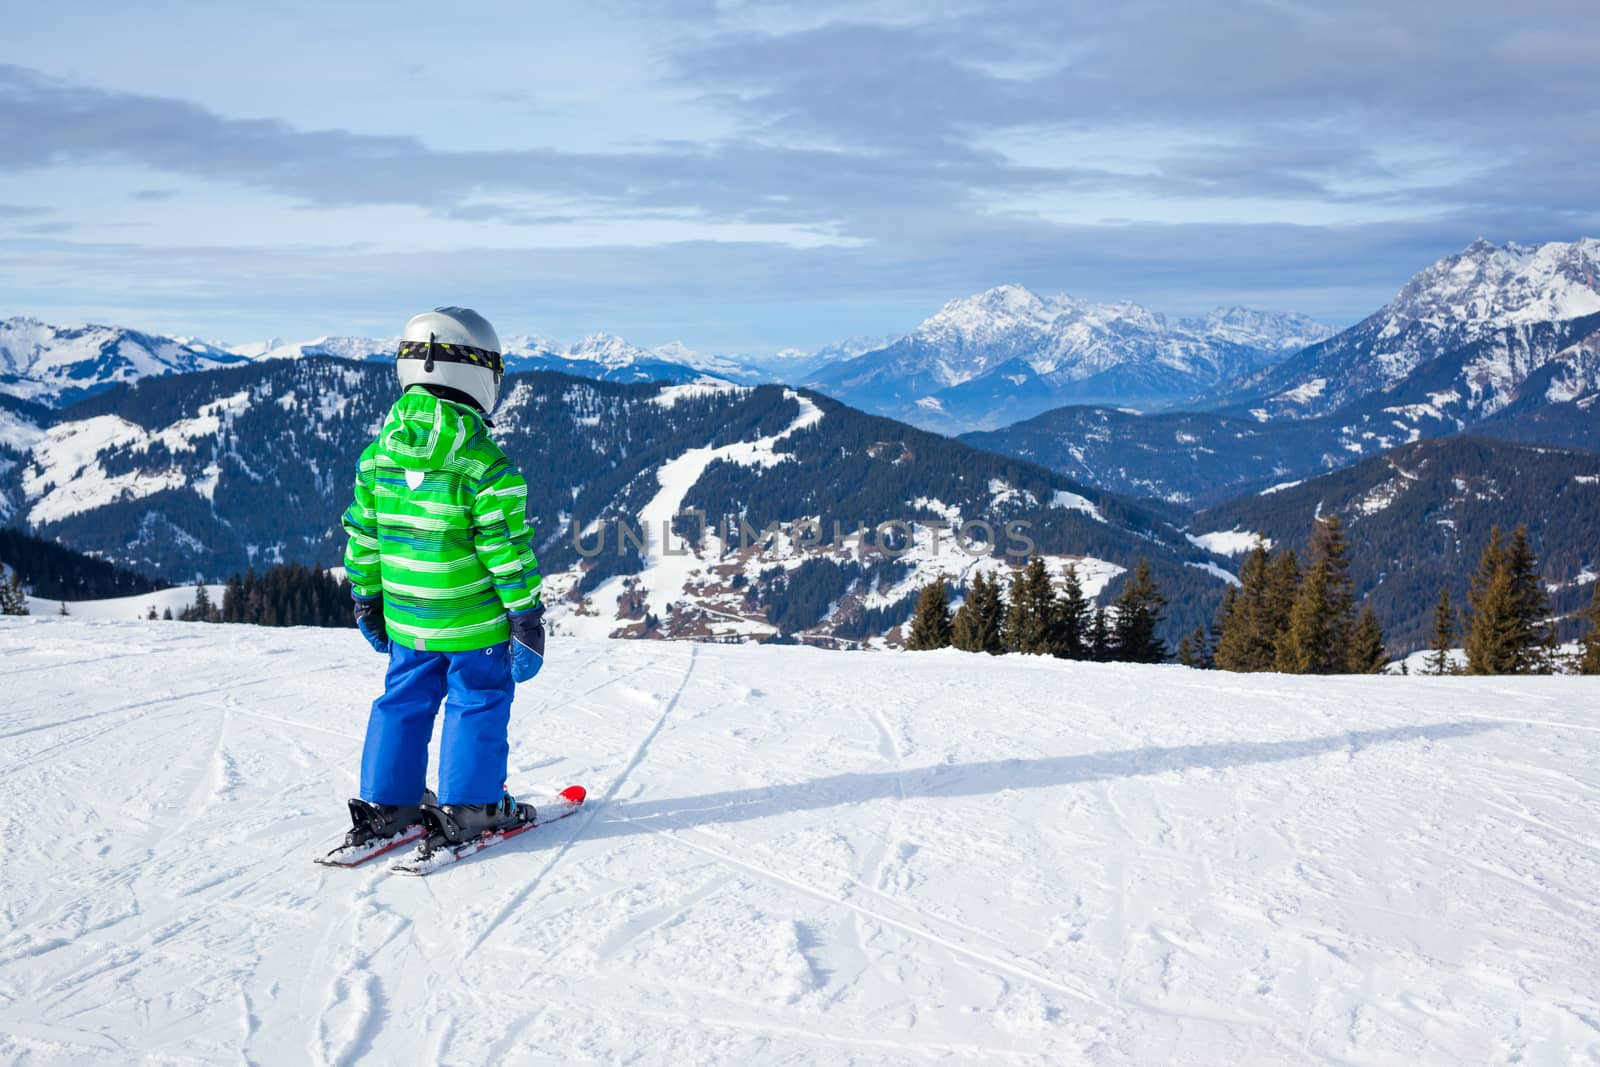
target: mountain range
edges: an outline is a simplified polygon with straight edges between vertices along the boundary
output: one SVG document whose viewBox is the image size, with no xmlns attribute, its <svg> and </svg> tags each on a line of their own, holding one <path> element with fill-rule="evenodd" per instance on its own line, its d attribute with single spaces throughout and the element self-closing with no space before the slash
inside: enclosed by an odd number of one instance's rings
<svg viewBox="0 0 1600 1067">
<path fill-rule="evenodd" d="M 1361 322 L 1262 371 L 1252 372 L 1182 411 L 1140 417 L 1121 410 L 1084 406 L 1062 407 L 998 431 L 969 434 L 965 439 L 976 445 L 1040 462 L 1077 479 L 1118 492 L 1154 496 L 1185 504 L 1216 503 L 1230 496 L 1340 468 L 1414 440 L 1464 432 L 1571 447 L 1600 449 L 1600 241 L 1588 239 L 1529 248 L 1478 242 L 1420 272 L 1384 307 Z"/>
<path fill-rule="evenodd" d="M 1341 333 L 1299 317 L 1236 309 L 1173 321 L 1132 304 L 1095 305 L 1006 286 L 951 303 L 904 338 L 863 340 L 751 362 L 701 356 L 678 344 L 645 350 L 603 333 L 565 347 L 534 336 L 511 338 L 498 434 L 531 477 L 530 507 L 556 595 L 571 608 L 567 624 L 590 632 L 718 637 L 791 635 L 840 644 L 892 638 L 920 584 L 941 576 L 956 586 L 1001 560 L 938 553 L 941 524 L 1027 522 L 1053 566 L 1078 565 L 1095 593 L 1110 594 L 1131 565 L 1148 557 L 1173 601 L 1168 637 L 1208 620 L 1232 566 L 1228 555 L 1257 530 L 1284 544 L 1303 538 L 1315 514 L 1343 513 L 1360 532 L 1358 577 L 1408 643 L 1417 640 L 1436 585 L 1460 580 L 1487 523 L 1531 524 L 1553 589 L 1572 591 L 1596 570 L 1589 488 L 1600 476 L 1600 241 L 1529 247 L 1477 243 L 1421 271 L 1382 309 Z M 228 347 L 104 326 L 58 328 L 14 318 L 0 325 L 0 521 L 158 576 L 180 581 L 280 559 L 335 563 L 342 537 L 334 525 L 354 462 L 392 396 L 391 341 L 352 338 Z M 909 523 L 863 554 L 787 531 L 764 536 L 772 554 L 729 550 L 728 535 L 693 534 L 688 559 L 637 544 L 589 557 L 581 540 L 642 515 L 670 525 L 683 507 L 748 525 Z M 1142 415 L 1124 403 L 1056 407 L 1004 428 L 950 439 L 880 414 L 890 410 L 946 429 L 1094 389 L 1163 409 Z M 1379 485 L 1403 488 L 1404 506 L 1373 508 Z M 814 387 L 749 385 L 774 376 Z"/>
<path fill-rule="evenodd" d="M 1271 364 L 1334 333 L 1333 328 L 1301 316 L 1232 307 L 1198 318 L 1171 319 L 1133 303 L 1097 304 L 1062 296 L 1042 297 L 1019 285 L 1005 285 L 948 304 L 904 337 L 880 349 L 826 365 L 808 379 L 807 384 L 863 408 L 942 432 L 995 428 L 1068 403 L 1149 408 L 1167 406 Z"/>
<path fill-rule="evenodd" d="M 1172 635 L 1209 617 L 1227 579 L 1221 557 L 1187 540 L 1172 512 L 1083 486 L 1041 467 L 854 410 L 823 395 L 776 386 L 747 387 L 718 382 L 619 384 L 537 371 L 509 375 L 495 420 L 497 437 L 529 479 L 528 510 L 553 599 L 567 608 L 567 625 L 591 632 L 733 637 L 785 634 L 848 642 L 879 640 L 905 620 L 919 586 L 942 575 L 957 586 L 978 571 L 1005 568 L 1001 550 L 1026 551 L 1005 524 L 1024 522 L 1026 539 L 1058 568 L 1075 561 L 1092 591 L 1106 591 L 1141 559 L 1148 559 L 1172 602 Z M 0 480 L 0 504 L 12 524 L 110 561 L 178 582 L 283 560 L 336 564 L 345 541 L 337 520 L 346 504 L 356 460 L 395 395 L 393 369 L 380 363 L 309 356 L 148 378 L 108 389 L 60 409 L 10 408 L 9 459 Z M 662 530 L 688 508 L 703 512 L 712 531 L 676 523 L 692 554 L 662 552 Z M 970 522 L 967 553 L 956 549 L 950 529 Z M 646 545 L 626 541 L 620 530 L 643 525 Z"/>
</svg>

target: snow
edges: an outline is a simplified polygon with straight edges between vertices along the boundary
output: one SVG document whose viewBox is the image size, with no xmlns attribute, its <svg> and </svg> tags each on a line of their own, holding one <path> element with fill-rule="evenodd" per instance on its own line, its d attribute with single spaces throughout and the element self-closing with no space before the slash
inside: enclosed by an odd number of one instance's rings
<svg viewBox="0 0 1600 1067">
<path fill-rule="evenodd" d="M 1058 490 L 1053 493 L 1050 507 L 1081 511 L 1102 522 L 1105 520 L 1098 507 L 1086 498 L 1078 494 L 1063 490 Z"/>
<path fill-rule="evenodd" d="M 1186 566 L 1202 570 L 1236 587 L 1242 584 L 1238 578 L 1233 573 L 1214 563 L 1208 561 L 1203 563 L 1193 562 L 1186 562 Z"/>
<path fill-rule="evenodd" d="M 707 561 L 666 533 L 683 508 L 683 499 L 713 461 L 722 460 L 748 466 L 770 466 L 793 458 L 773 451 L 776 443 L 820 421 L 824 413 L 812 400 L 792 391 L 786 391 L 786 397 L 795 401 L 800 409 L 795 419 L 781 432 L 752 441 L 691 449 L 661 465 L 655 473 L 661 488 L 636 518 L 645 540 L 644 569 L 633 579 L 648 589 L 646 610 L 664 619 L 672 603 L 683 598 L 688 582 L 706 571 Z M 601 585 L 592 596 L 593 602 L 604 607 L 615 603 L 624 579 L 616 577 Z M 718 556 L 716 544 L 708 545 L 706 555 Z M 607 630 L 617 622 L 605 620 Z"/>
<path fill-rule="evenodd" d="M 314 867 L 307 856 L 336 837 L 355 784 L 367 707 L 384 667 L 353 632 L 39 618 L 0 620 L 8 699 L 0 709 L 0 769 L 14 795 L 52 799 L 0 814 L 8 861 L 0 871 L 0 1061 L 21 1062 L 964 1064 L 1579 1063 L 1600 1055 L 1600 948 L 1593 933 L 1600 908 L 1600 732 L 1591 719 L 1592 680 L 1577 678 L 1298 678 L 945 653 L 853 655 L 798 648 L 553 640 L 544 674 L 520 689 L 512 723 L 511 788 L 529 795 L 581 781 L 595 800 L 580 814 L 423 880 Z"/>
<path fill-rule="evenodd" d="M 1218 555 L 1227 556 L 1237 556 L 1246 554 L 1255 548 L 1258 543 L 1270 550 L 1273 545 L 1272 539 L 1263 537 L 1257 532 L 1236 529 L 1211 532 L 1198 535 L 1185 533 L 1185 537 L 1191 544 Z"/>
<path fill-rule="evenodd" d="M 142 499 L 167 489 L 182 488 L 189 484 L 188 475 L 179 466 L 109 475 L 100 461 L 104 454 L 117 450 L 143 451 L 156 442 L 173 452 L 194 452 L 197 440 L 215 440 L 221 427 L 250 406 L 250 393 L 243 391 L 203 406 L 195 418 L 178 421 L 163 429 L 153 432 L 118 416 L 106 415 L 65 422 L 46 431 L 23 472 L 22 487 L 31 504 L 27 517 L 32 524 L 41 525 L 122 500 Z M 216 478 L 210 469 L 194 489 L 208 500 L 215 489 Z"/>
<path fill-rule="evenodd" d="M 1574 477 L 1575 482 L 1582 484 L 1600 484 L 1600 475 L 1579 475 Z"/>
<path fill-rule="evenodd" d="M 144 620 L 152 606 L 160 614 L 170 609 L 175 617 L 195 602 L 195 586 L 188 584 L 149 593 L 117 598 L 83 601 L 66 601 L 70 618 L 92 620 Z M 62 601 L 28 596 L 27 601 L 30 613 L 34 616 L 53 616 L 59 613 Z M 220 607 L 226 586 L 219 584 L 211 584 L 206 586 L 211 602 Z"/>
<path fill-rule="evenodd" d="M 723 394 L 735 394 L 749 392 L 747 388 L 719 380 L 706 378 L 690 383 L 662 387 L 659 393 L 650 399 L 650 403 L 665 409 L 672 409 L 682 399 L 695 399 Z"/>
<path fill-rule="evenodd" d="M 1273 494 L 1302 484 L 1303 479 L 1278 483 L 1260 491 L 1257 495 L 1263 496 Z"/>
<path fill-rule="evenodd" d="M 1293 389 L 1280 394 L 1276 399 L 1297 403 L 1305 403 L 1322 395 L 1326 388 L 1327 382 L 1326 378 L 1315 378 Z"/>
<path fill-rule="evenodd" d="M 0 446 L 25 455 L 39 440 L 45 432 L 36 423 L 6 408 L 0 408 Z"/>
</svg>

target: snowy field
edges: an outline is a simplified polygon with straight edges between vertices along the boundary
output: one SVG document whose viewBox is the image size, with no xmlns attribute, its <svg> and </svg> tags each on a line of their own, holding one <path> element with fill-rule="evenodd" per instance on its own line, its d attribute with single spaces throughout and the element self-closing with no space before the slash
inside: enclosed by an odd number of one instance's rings
<svg viewBox="0 0 1600 1067">
<path fill-rule="evenodd" d="M 1593 679 L 1281 678 L 1019 659 L 561 639 L 516 705 L 511 788 L 532 794 L 581 781 L 595 799 L 583 813 L 426 879 L 316 868 L 311 852 L 341 832 L 366 712 L 384 665 L 353 633 L 41 617 L 0 622 L 0 767 L 9 797 L 0 819 L 0 1063 L 1258 1064 L 1564 1064 L 1600 1062 L 1600 688 Z"/>
</svg>

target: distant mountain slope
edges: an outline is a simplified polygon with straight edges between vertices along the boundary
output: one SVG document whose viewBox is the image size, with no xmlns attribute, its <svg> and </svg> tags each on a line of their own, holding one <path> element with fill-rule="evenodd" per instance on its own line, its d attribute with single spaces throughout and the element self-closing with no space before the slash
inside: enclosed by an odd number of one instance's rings
<svg viewBox="0 0 1600 1067">
<path fill-rule="evenodd" d="M 1465 606 L 1468 580 L 1494 524 L 1508 529 L 1527 523 L 1558 613 L 1566 615 L 1587 601 L 1600 561 L 1600 453 L 1548 448 L 1465 436 L 1418 442 L 1270 494 L 1249 496 L 1195 514 L 1192 532 L 1198 536 L 1233 531 L 1263 533 L 1278 546 L 1301 547 L 1316 515 L 1337 514 L 1347 523 L 1352 550 L 1352 574 L 1360 590 L 1370 593 L 1375 609 L 1388 626 L 1392 653 L 1424 646 L 1440 588 L 1448 588 L 1454 603 Z"/>
<path fill-rule="evenodd" d="M 1332 329 L 1302 317 L 1231 308 L 1201 318 L 1171 320 L 1133 303 L 1093 304 L 1065 296 L 1041 297 L 1020 286 L 1006 285 L 950 303 L 893 345 L 818 369 L 807 383 L 859 407 L 941 431 L 992 428 L 1066 402 L 1148 406 L 1169 403 L 1261 367 L 1332 333 Z"/>
<path fill-rule="evenodd" d="M 1326 415 L 1379 391 L 1394 389 L 1447 353 L 1456 353 L 1448 374 L 1436 367 L 1429 373 L 1437 389 L 1460 391 L 1460 407 L 1481 418 L 1504 406 L 1535 371 L 1596 331 L 1600 313 L 1600 240 L 1586 238 L 1569 243 L 1553 242 L 1533 247 L 1494 244 L 1481 240 L 1417 273 L 1393 300 L 1360 323 L 1280 363 L 1243 378 L 1225 399 L 1230 410 L 1260 412 L 1262 417 L 1304 418 Z M 1549 329 L 1586 319 L 1585 331 Z"/>
<path fill-rule="evenodd" d="M 1107 409 L 1072 407 L 1058 409 L 998 431 L 965 435 L 968 443 L 1040 462 L 1074 478 L 1118 493 L 1155 496 L 1175 502 L 1206 505 L 1231 495 L 1332 470 L 1414 440 L 1466 432 L 1567 447 L 1600 449 L 1600 318 L 1600 314 L 1570 320 L 1517 326 L 1483 334 L 1478 340 L 1420 363 L 1395 384 L 1357 397 L 1329 415 L 1307 419 L 1263 419 L 1256 414 L 1192 412 L 1141 416 Z"/>
<path fill-rule="evenodd" d="M 717 635 L 716 618 L 773 619 L 787 597 L 784 630 L 826 636 L 842 625 L 858 639 L 878 636 L 902 620 L 915 585 L 944 573 L 954 581 L 971 570 L 973 557 L 933 544 L 933 523 L 989 522 L 991 543 L 1003 543 L 1005 522 L 1023 521 L 1039 550 L 1058 559 L 1083 558 L 1103 586 L 1140 558 L 1149 557 L 1174 603 L 1173 629 L 1208 614 L 1223 585 L 1211 570 L 1222 560 L 1186 541 L 1169 511 L 1136 505 L 1019 460 L 1003 457 L 782 387 L 622 385 L 538 372 L 508 376 L 495 432 L 528 477 L 537 551 L 559 594 L 572 590 L 608 631 L 633 627 L 656 633 L 630 605 L 689 606 L 658 623 L 660 633 Z M 114 560 L 182 580 L 279 560 L 336 563 L 344 540 L 337 526 L 356 462 L 395 394 L 391 367 L 307 357 L 148 380 L 115 388 L 56 413 L 0 484 L 16 507 L 11 521 Z M 701 507 L 711 518 L 785 527 L 769 559 L 758 546 L 743 554 L 681 525 L 703 554 L 690 565 L 661 549 L 658 521 L 648 546 L 621 545 L 615 528 L 644 516 L 671 521 L 682 507 Z M 795 522 L 818 519 L 825 531 L 903 521 L 907 556 L 897 560 L 887 541 L 862 556 L 848 546 L 796 543 Z M 612 534 L 603 551 L 586 558 L 575 535 Z"/>
<path fill-rule="evenodd" d="M 102 599 L 123 597 L 165 588 L 171 583 L 156 580 L 41 538 L 36 538 L 14 529 L 0 528 L 0 563 L 6 573 L 15 572 L 24 587 L 33 597 L 53 601 Z"/>
<path fill-rule="evenodd" d="M 328 337 L 302 342 L 270 341 L 224 347 L 205 342 L 161 336 L 114 326 L 55 327 L 25 317 L 0 321 L 0 397 L 29 400 L 51 407 L 69 404 L 116 385 L 166 375 L 244 365 L 251 362 L 327 358 L 385 362 L 394 359 L 398 338 Z M 677 343 L 646 351 L 612 335 L 597 334 L 565 347 L 538 337 L 506 338 L 504 353 L 509 371 L 550 370 L 603 381 L 684 383 L 707 377 L 742 380 L 757 375 L 732 361 L 700 355 Z"/>
<path fill-rule="evenodd" d="M 52 405 L 70 402 L 114 385 L 156 375 L 193 372 L 246 362 L 244 357 L 204 342 L 149 334 L 118 327 L 95 325 L 56 327 L 28 318 L 0 319 L 0 393 Z"/>
<path fill-rule="evenodd" d="M 968 433 L 960 439 L 974 446 L 1038 462 L 1079 481 L 1125 495 L 1153 497 L 1183 505 L 1216 504 L 1240 493 L 1342 466 L 1355 457 L 1341 450 L 1337 432 L 1331 424 L 1262 423 L 1250 418 L 1202 412 L 1173 412 L 1145 415 L 1098 407 L 1062 407 L 998 431 Z"/>
</svg>

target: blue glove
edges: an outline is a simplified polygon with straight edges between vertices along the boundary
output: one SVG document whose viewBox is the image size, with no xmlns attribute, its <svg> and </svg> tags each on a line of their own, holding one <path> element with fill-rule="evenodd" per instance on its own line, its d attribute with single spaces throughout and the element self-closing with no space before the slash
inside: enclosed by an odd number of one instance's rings
<svg viewBox="0 0 1600 1067">
<path fill-rule="evenodd" d="M 539 673 L 544 661 L 545 635 L 543 621 L 545 608 L 541 605 L 533 609 L 510 613 L 511 647 L 513 656 L 512 673 L 515 682 L 520 683 L 529 681 Z"/>
<path fill-rule="evenodd" d="M 383 613 L 382 595 L 374 597 L 366 598 L 358 596 L 354 597 L 354 615 L 357 627 L 362 635 L 377 652 L 386 654 L 391 649 Z"/>
</svg>

